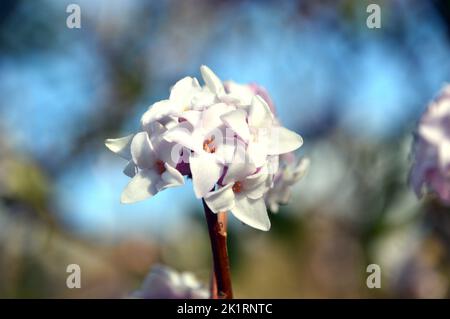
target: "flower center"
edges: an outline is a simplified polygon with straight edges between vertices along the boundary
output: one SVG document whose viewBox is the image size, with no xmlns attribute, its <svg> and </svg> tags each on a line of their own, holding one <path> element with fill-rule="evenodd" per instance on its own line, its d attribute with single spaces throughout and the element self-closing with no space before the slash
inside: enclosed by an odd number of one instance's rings
<svg viewBox="0 0 450 319">
<path fill-rule="evenodd" d="M 237 183 L 236 181 L 232 187 L 233 192 L 236 193 L 240 193 L 242 190 L 242 183 L 238 181 Z"/>
<path fill-rule="evenodd" d="M 208 153 L 215 153 L 216 149 L 214 142 L 215 138 L 214 137 L 210 137 L 212 138 L 206 139 L 204 140 L 203 145 L 203 149 Z"/>
<path fill-rule="evenodd" d="M 155 168 L 156 170 L 160 175 L 164 173 L 166 170 L 164 162 L 160 160 L 157 160 L 155 163 Z"/>
</svg>

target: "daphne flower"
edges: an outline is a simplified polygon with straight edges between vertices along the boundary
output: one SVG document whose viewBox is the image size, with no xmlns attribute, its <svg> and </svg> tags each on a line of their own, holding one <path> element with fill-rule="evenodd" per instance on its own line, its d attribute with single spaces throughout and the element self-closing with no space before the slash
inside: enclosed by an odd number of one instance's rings
<svg viewBox="0 0 450 319">
<path fill-rule="evenodd" d="M 273 186 L 268 191 L 265 196 L 266 203 L 272 212 L 275 213 L 279 211 L 279 205 L 284 205 L 288 203 L 291 196 L 291 187 L 301 179 L 305 174 L 309 166 L 310 162 L 308 158 L 295 159 L 295 155 L 289 154 L 291 158 L 283 160 L 282 166 L 276 174 L 273 181 Z"/>
<path fill-rule="evenodd" d="M 169 187 L 179 186 L 184 184 L 184 179 L 180 172 L 175 168 L 175 164 L 172 159 L 172 153 L 173 145 L 163 140 L 158 141 L 156 140 L 151 141 L 147 132 L 139 132 L 134 136 L 130 146 L 132 160 L 138 169 L 137 173 L 128 184 L 122 194 L 121 201 L 124 203 L 130 203 L 146 199 L 156 194 L 156 193 Z"/>
<path fill-rule="evenodd" d="M 202 74 L 208 86 L 218 94 L 219 98 L 224 99 L 225 95 L 231 100 L 239 101 L 240 108 L 222 116 L 224 123 L 233 130 L 248 144 L 251 149 L 250 153 L 256 153 L 254 155 L 257 166 L 263 166 L 267 155 L 277 155 L 290 152 L 300 147 L 303 143 L 301 136 L 279 125 L 277 120 L 274 116 L 274 107 L 272 102 L 266 91 L 255 84 L 246 86 L 240 85 L 233 82 L 227 82 L 225 88 L 220 80 L 209 68 L 202 66 Z M 256 93 L 264 92 L 265 98 Z M 270 107 L 268 103 L 272 103 Z"/>
<path fill-rule="evenodd" d="M 187 272 L 179 273 L 166 266 L 158 265 L 152 268 L 152 269 L 145 279 L 140 289 L 132 294 L 132 297 L 147 299 L 205 299 L 209 297 L 209 292 L 197 279 L 193 274 Z"/>
<path fill-rule="evenodd" d="M 267 214 L 267 211 L 263 197 L 267 190 L 267 181 L 268 175 L 267 168 L 265 167 L 256 172 L 253 164 L 245 160 L 236 160 L 229 164 L 227 171 L 223 179 L 224 186 L 217 190 L 209 193 L 205 196 L 205 201 L 210 209 L 216 213 L 230 210 L 234 216 L 244 223 L 254 228 L 266 231 L 270 229 L 270 221 Z"/>
<path fill-rule="evenodd" d="M 419 123 L 415 138 L 413 152 L 414 159 L 410 177 L 410 181 L 417 195 L 421 197 L 425 191 L 431 192 L 437 194 L 440 199 L 445 203 L 450 204 L 450 105 L 450 85 L 446 85 L 442 90 L 441 93 L 435 101 L 431 102 Z"/>
<path fill-rule="evenodd" d="M 233 143 L 226 143 L 224 128 L 220 116 L 234 107 L 221 103 L 213 105 L 203 112 L 201 114 L 199 119 L 193 123 L 182 122 L 177 126 L 167 131 L 163 136 L 167 141 L 176 143 L 181 145 L 192 151 L 189 155 L 188 159 L 192 176 L 194 191 L 197 197 L 201 198 L 212 189 L 219 179 L 223 171 L 226 161 L 227 155 L 233 153 L 228 149 L 233 148 Z"/>
<path fill-rule="evenodd" d="M 185 112 L 194 109 L 199 109 L 203 106 L 214 102 L 215 95 L 201 87 L 196 78 L 186 77 L 177 82 L 173 87 L 170 94 L 169 99 L 160 101 L 153 104 L 146 113 L 145 112 L 141 119 L 141 124 L 143 128 L 156 121 L 166 126 L 169 122 L 176 123 L 176 118 L 181 116 Z"/>
<path fill-rule="evenodd" d="M 249 107 L 247 112 L 241 109 L 236 110 L 222 116 L 223 121 L 229 127 L 243 140 L 248 144 L 248 151 L 252 160 L 258 168 L 267 161 L 267 156 L 272 155 L 277 155 L 290 152 L 300 147 L 303 143 L 301 136 L 277 124 L 273 114 L 265 101 L 259 96 L 254 96 Z"/>
</svg>

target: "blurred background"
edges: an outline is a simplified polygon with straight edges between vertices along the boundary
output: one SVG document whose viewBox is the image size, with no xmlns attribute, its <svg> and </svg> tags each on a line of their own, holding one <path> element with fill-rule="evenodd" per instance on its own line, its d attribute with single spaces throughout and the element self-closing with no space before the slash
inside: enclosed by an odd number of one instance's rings
<svg viewBox="0 0 450 319">
<path fill-rule="evenodd" d="M 229 218 L 229 249 L 236 298 L 305 298 L 449 297 L 450 269 L 450 209 L 417 199 L 407 184 L 413 130 L 427 103 L 450 78 L 450 4 L 446 1 L 393 0 L 379 1 L 200 1 L 50 0 L 28 1 L 0 1 L 0 297 L 72 298 L 126 297 L 138 287 L 154 263 L 166 264 L 180 271 L 190 271 L 208 285 L 212 260 L 201 203 L 194 197 L 191 185 L 165 191 L 150 200 L 134 205 L 120 205 L 120 194 L 129 179 L 121 172 L 126 163 L 103 147 L 105 138 L 124 136 L 137 131 L 141 114 L 153 103 L 168 96 L 170 86 L 186 75 L 199 77 L 199 65 L 207 64 L 224 80 L 259 83 L 269 90 L 284 126 L 300 133 L 306 141 L 299 154 L 311 158 L 310 172 L 295 187 L 292 202 L 273 215 L 271 232 L 259 232 Z M 66 267 L 75 262 L 82 269 L 82 289 L 66 288 Z M 382 289 L 368 289 L 366 267 L 373 262 L 382 267 Z M 81 29 L 66 28 L 66 8 L 71 2 L 81 5 Z M 382 29 L 368 29 L 366 6 L 371 3 L 380 4 Z"/>
</svg>

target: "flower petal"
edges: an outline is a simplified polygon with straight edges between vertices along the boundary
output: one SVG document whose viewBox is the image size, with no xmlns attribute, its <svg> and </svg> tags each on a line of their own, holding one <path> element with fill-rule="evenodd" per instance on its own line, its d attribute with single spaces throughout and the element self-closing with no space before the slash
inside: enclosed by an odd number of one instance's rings
<svg viewBox="0 0 450 319">
<path fill-rule="evenodd" d="M 263 197 L 255 200 L 249 198 L 245 196 L 235 196 L 235 206 L 231 210 L 234 216 L 244 223 L 254 228 L 265 231 L 269 230 L 271 225 L 269 220 L 265 203 Z"/>
<path fill-rule="evenodd" d="M 218 103 L 213 105 L 212 105 L 202 113 L 202 117 L 201 122 L 202 127 L 205 132 L 209 132 L 216 129 L 224 124 L 220 117 L 224 114 L 234 110 L 235 108 L 234 106 L 228 105 L 224 103 Z"/>
<path fill-rule="evenodd" d="M 229 165 L 225 176 L 223 180 L 223 184 L 227 184 L 232 183 L 239 181 L 243 181 L 246 177 L 252 174 L 256 171 L 256 166 L 248 161 L 248 159 L 245 159 L 239 156 L 235 156 L 232 161 Z"/>
<path fill-rule="evenodd" d="M 156 155 L 147 133 L 148 132 L 138 132 L 134 137 L 131 144 L 131 152 L 133 160 L 138 167 L 142 169 L 146 169 L 151 168 L 156 160 Z"/>
<path fill-rule="evenodd" d="M 222 142 L 217 143 L 215 153 L 218 159 L 221 163 L 226 163 L 224 164 L 232 163 L 232 162 L 237 150 L 237 144 L 239 143 L 244 144 L 243 142 L 237 141 L 237 139 L 225 136 Z M 242 146 L 243 151 L 241 152 L 245 152 L 245 145 Z"/>
<path fill-rule="evenodd" d="M 177 105 L 177 110 L 181 110 L 185 108 L 190 108 L 190 99 L 195 91 L 199 90 L 200 86 L 196 78 L 189 77 L 185 77 L 177 82 L 172 88 L 171 90 L 169 99 Z"/>
<path fill-rule="evenodd" d="M 130 160 L 125 167 L 123 171 L 123 173 L 129 177 L 134 177 L 136 175 L 137 171 L 137 167 L 133 161 L 131 160 Z"/>
<path fill-rule="evenodd" d="M 239 84 L 232 81 L 226 81 L 225 83 L 225 87 L 228 94 L 228 95 L 233 97 L 239 100 L 240 101 L 239 105 L 250 105 L 253 97 L 255 96 L 255 94 L 252 90 L 250 85 Z"/>
<path fill-rule="evenodd" d="M 280 193 L 279 200 L 278 202 L 283 205 L 285 205 L 289 203 L 291 196 L 291 188 L 287 186 L 283 186 L 285 187 L 282 187 Z"/>
<path fill-rule="evenodd" d="M 440 166 L 443 171 L 447 170 L 450 164 L 450 141 L 446 140 L 442 140 L 438 148 L 438 161 Z"/>
<path fill-rule="evenodd" d="M 268 175 L 267 173 L 267 169 L 263 169 L 255 174 L 248 176 L 243 182 L 243 187 L 246 196 L 252 199 L 256 199 L 260 198 L 265 194 L 268 189 L 267 184 Z"/>
<path fill-rule="evenodd" d="M 256 167 L 260 167 L 264 165 L 267 161 L 268 149 L 267 143 L 263 142 L 256 142 L 250 141 L 247 148 L 247 152 L 249 155 L 249 161 L 255 165 Z"/>
<path fill-rule="evenodd" d="M 211 210 L 215 213 L 224 212 L 229 210 L 233 208 L 235 204 L 234 199 L 234 193 L 232 189 L 233 184 L 229 184 L 215 191 L 210 192 L 206 194 L 204 198 L 206 203 Z"/>
<path fill-rule="evenodd" d="M 250 126 L 255 127 L 271 127 L 273 120 L 273 115 L 269 107 L 265 101 L 259 96 L 255 96 L 252 100 L 249 110 L 249 114 L 248 121 Z"/>
<path fill-rule="evenodd" d="M 182 174 L 176 169 L 167 163 L 165 163 L 164 166 L 166 170 L 161 175 L 161 181 L 157 184 L 157 188 L 159 192 L 160 191 L 170 187 L 173 187 L 180 186 L 184 184 L 184 179 Z"/>
<path fill-rule="evenodd" d="M 294 183 L 298 181 L 303 178 L 306 174 L 310 166 L 310 159 L 308 158 L 301 158 L 297 163 L 293 170 L 292 175 L 293 176 L 292 178 Z"/>
<path fill-rule="evenodd" d="M 192 176 L 194 191 L 197 197 L 200 198 L 204 197 L 214 186 L 220 177 L 222 168 L 220 164 L 217 163 L 215 155 L 210 153 L 203 152 L 199 153 L 195 153 L 190 156 L 190 167 Z"/>
<path fill-rule="evenodd" d="M 302 146 L 303 140 L 301 136 L 294 132 L 284 127 L 278 126 L 272 128 L 269 140 L 268 151 L 268 155 L 275 155 L 287 153 L 295 150 Z"/>
<path fill-rule="evenodd" d="M 419 133 L 424 139 L 433 144 L 439 145 L 441 141 L 445 140 L 445 133 L 437 124 L 431 125 L 422 124 L 419 128 L 418 131 Z"/>
<path fill-rule="evenodd" d="M 184 119 L 188 122 L 194 127 L 197 126 L 200 121 L 202 113 L 200 111 L 194 110 L 188 110 L 190 111 L 185 111 L 179 114 L 179 117 Z"/>
<path fill-rule="evenodd" d="M 193 111 L 194 110 L 202 110 L 206 107 L 213 104 L 217 102 L 217 98 L 215 94 L 210 91 L 206 86 L 205 88 L 195 94 L 195 96 L 193 96 L 191 102 Z"/>
<path fill-rule="evenodd" d="M 122 193 L 121 198 L 121 203 L 131 203 L 143 200 L 151 197 L 157 193 L 157 191 L 154 185 L 158 182 L 160 178 L 158 174 L 154 171 L 145 169 L 138 172 L 131 180 Z"/>
<path fill-rule="evenodd" d="M 113 139 L 106 139 L 105 142 L 105 146 L 113 152 L 125 159 L 130 160 L 131 158 L 130 147 L 134 134 L 132 134 L 121 138 Z"/>
<path fill-rule="evenodd" d="M 156 121 L 164 125 L 173 120 L 171 116 L 175 114 L 177 110 L 176 105 L 172 101 L 168 100 L 163 100 L 153 104 L 143 115 L 141 118 L 141 125 L 145 131 L 150 124 Z"/>
<path fill-rule="evenodd" d="M 223 86 L 222 82 L 212 70 L 208 67 L 204 65 L 202 65 L 200 69 L 203 78 L 207 87 L 214 93 L 218 96 L 221 96 L 225 94 L 224 86 Z"/>
<path fill-rule="evenodd" d="M 269 204 L 269 208 L 272 213 L 278 213 L 279 209 L 279 204 L 275 201 L 270 201 Z"/>
<path fill-rule="evenodd" d="M 269 156 L 267 159 L 267 173 L 273 175 L 275 175 L 278 171 L 280 167 L 280 160 L 278 155 L 273 155 L 275 156 Z"/>
<path fill-rule="evenodd" d="M 250 131 L 246 120 L 247 116 L 247 112 L 242 109 L 237 109 L 239 110 L 232 111 L 221 116 L 222 121 L 238 135 L 246 142 L 248 142 L 250 135 Z"/>
<path fill-rule="evenodd" d="M 189 128 L 190 124 L 186 122 L 183 122 L 167 131 L 163 136 L 166 141 L 176 143 L 196 152 L 203 152 L 203 139 L 199 136 L 190 131 Z"/>
</svg>

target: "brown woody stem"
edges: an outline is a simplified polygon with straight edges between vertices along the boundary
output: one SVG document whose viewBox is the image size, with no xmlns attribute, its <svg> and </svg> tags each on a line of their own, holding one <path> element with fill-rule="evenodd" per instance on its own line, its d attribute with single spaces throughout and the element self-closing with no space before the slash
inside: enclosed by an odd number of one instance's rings
<svg viewBox="0 0 450 319">
<path fill-rule="evenodd" d="M 227 249 L 226 217 L 226 213 L 222 213 L 216 214 L 212 212 L 203 199 L 203 203 L 211 244 L 214 269 L 213 271 L 211 289 L 211 297 L 215 299 L 232 299 L 232 289 L 230 267 Z"/>
</svg>

